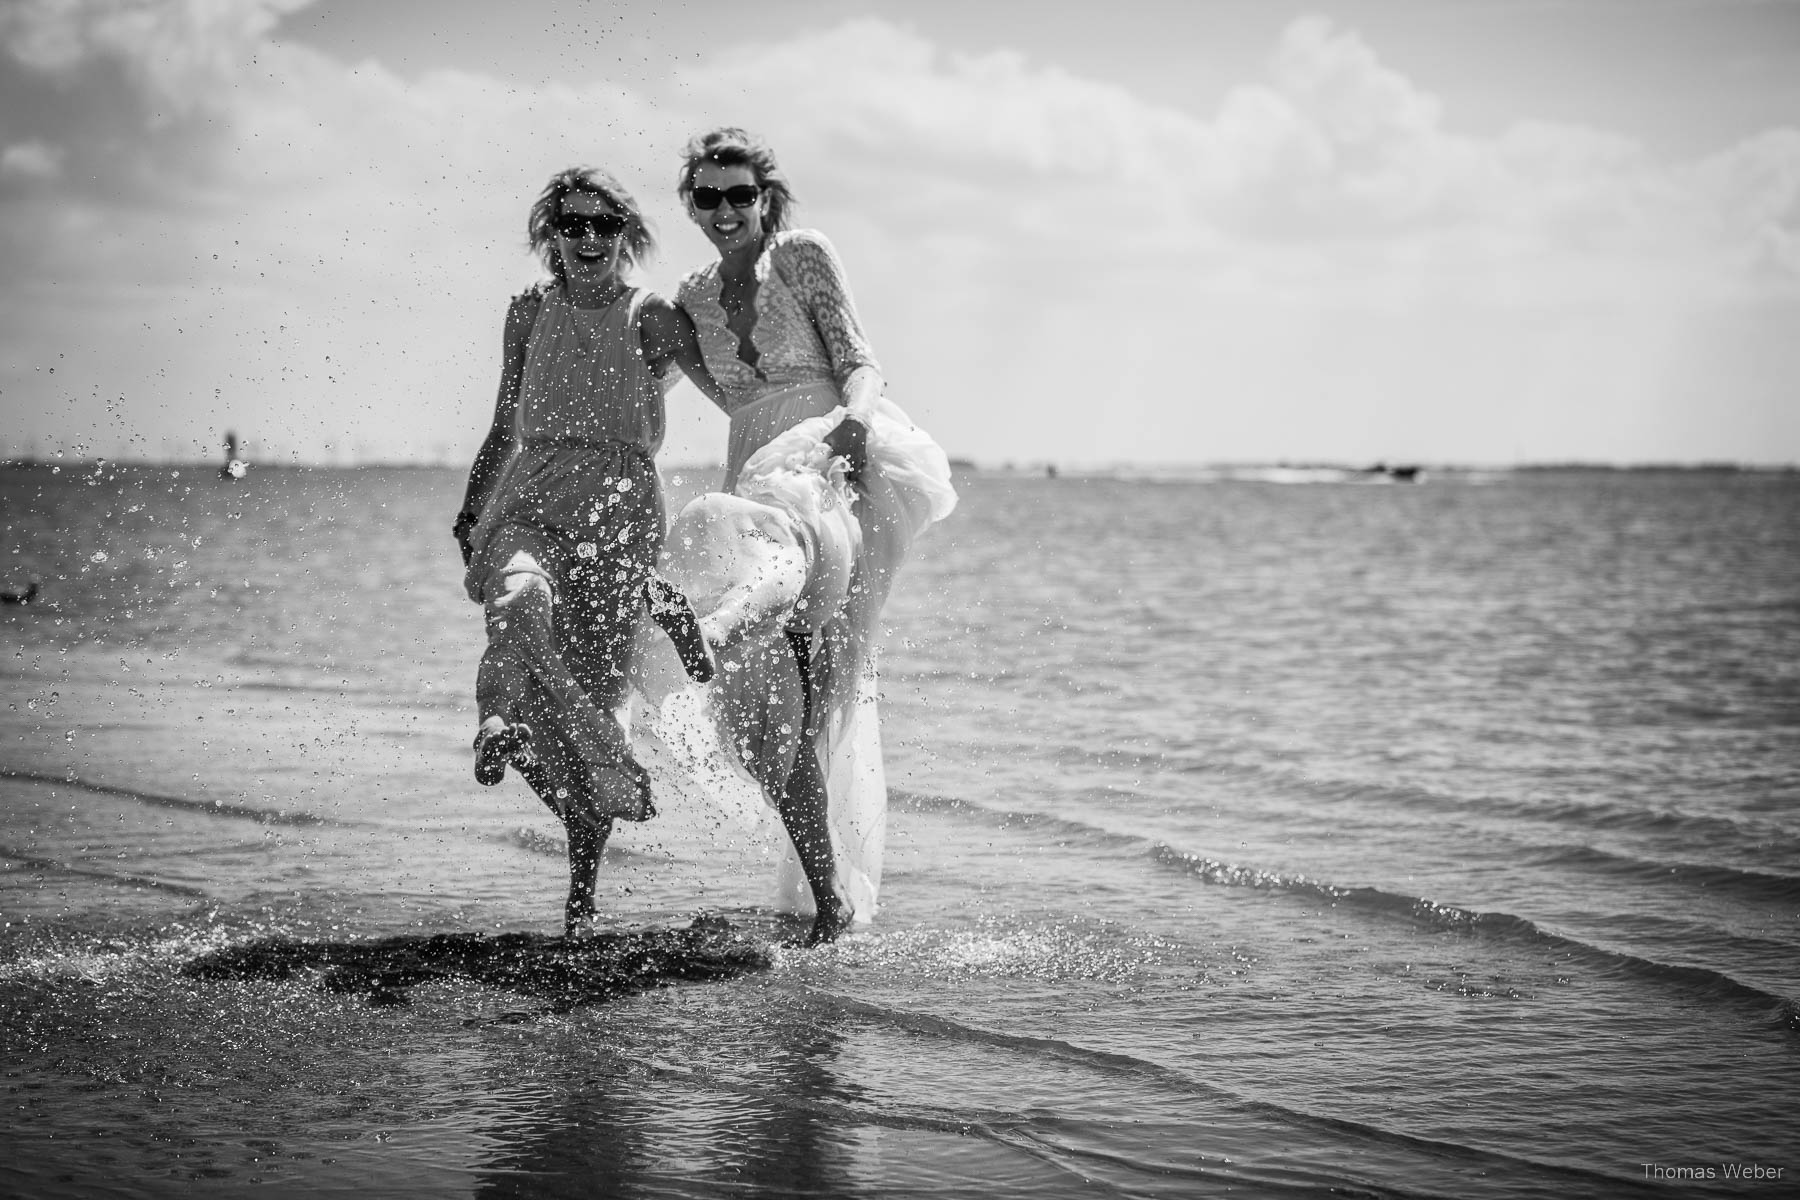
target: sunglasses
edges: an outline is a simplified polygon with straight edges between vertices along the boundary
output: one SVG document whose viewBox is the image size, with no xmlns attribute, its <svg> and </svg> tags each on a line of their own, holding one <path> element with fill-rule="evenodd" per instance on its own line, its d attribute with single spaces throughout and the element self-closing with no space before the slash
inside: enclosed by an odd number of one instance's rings
<svg viewBox="0 0 1800 1200">
<path fill-rule="evenodd" d="M 616 213 L 607 212 L 596 214 L 563 213 L 552 222 L 552 227 L 558 235 L 573 240 L 580 240 L 591 230 L 593 235 L 603 240 L 611 240 L 624 233 L 629 224 L 627 219 Z"/>
<path fill-rule="evenodd" d="M 721 189 L 708 186 L 697 186 L 692 189 L 691 196 L 694 205 L 698 210 L 709 211 L 717 209 L 722 202 L 727 202 L 734 208 L 740 209 L 749 208 L 757 202 L 761 190 L 758 186 L 745 184 Z"/>
</svg>

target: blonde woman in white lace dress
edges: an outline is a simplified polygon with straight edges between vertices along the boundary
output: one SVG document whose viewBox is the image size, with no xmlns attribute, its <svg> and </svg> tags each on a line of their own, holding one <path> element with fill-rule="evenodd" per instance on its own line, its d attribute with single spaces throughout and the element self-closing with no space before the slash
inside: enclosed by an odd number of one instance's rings
<svg viewBox="0 0 1800 1200">
<path fill-rule="evenodd" d="M 784 908 L 815 911 L 812 939 L 825 940 L 873 916 L 879 886 L 886 806 L 876 706 L 874 650 L 876 624 L 895 573 L 918 534 L 956 505 L 947 460 L 939 446 L 885 396 L 882 372 L 859 322 L 842 264 L 823 233 L 788 228 L 793 193 L 770 148 L 740 128 L 719 128 L 690 141 L 677 188 L 690 215 L 720 256 L 683 279 L 675 301 L 693 320 L 706 366 L 722 391 L 731 429 L 723 491 L 779 508 L 788 516 L 768 528 L 800 548 L 813 572 L 829 571 L 831 558 L 849 554 L 850 579 L 829 616 L 808 610 L 805 597 L 777 591 L 777 600 L 747 593 L 732 602 L 695 596 L 703 628 L 726 669 L 719 684 L 724 730 L 780 816 L 796 850 L 782 893 Z M 848 541 L 819 511 L 780 500 L 784 489 L 816 465 L 818 446 L 837 459 L 838 479 L 857 527 Z M 805 736 L 781 737 L 782 722 L 767 701 L 797 688 Z M 775 662 L 731 664 L 737 647 L 774 647 Z M 769 623 L 778 621 L 783 637 L 766 637 Z"/>
</svg>

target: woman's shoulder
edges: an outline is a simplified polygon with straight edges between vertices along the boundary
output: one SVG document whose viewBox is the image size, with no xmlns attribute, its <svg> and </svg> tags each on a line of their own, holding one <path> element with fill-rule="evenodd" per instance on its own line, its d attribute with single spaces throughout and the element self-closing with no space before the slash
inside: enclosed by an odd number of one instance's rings
<svg viewBox="0 0 1800 1200">
<path fill-rule="evenodd" d="M 822 232 L 812 229 L 797 229 L 782 232 L 773 239 L 768 258 L 787 286 L 809 301 L 826 300 L 831 302 L 848 287 L 845 269 L 833 245 Z"/>
<path fill-rule="evenodd" d="M 634 288 L 630 303 L 633 310 L 639 314 L 647 313 L 660 314 L 672 312 L 676 306 L 675 301 L 655 289 L 640 287 Z"/>
<path fill-rule="evenodd" d="M 509 333 L 528 333 L 538 314 L 546 297 L 552 293 L 553 281 L 543 280 L 510 297 L 505 322 Z"/>
<path fill-rule="evenodd" d="M 786 256 L 805 257 L 821 253 L 835 258 L 835 249 L 826 235 L 821 230 L 806 228 L 782 230 L 772 236 L 770 243 L 771 253 L 780 253 Z"/>
<path fill-rule="evenodd" d="M 718 277 L 718 261 L 714 260 L 693 269 L 683 275 L 677 285 L 675 299 L 676 304 L 684 304 L 688 298 L 704 295 L 711 288 L 715 287 Z"/>
<path fill-rule="evenodd" d="M 800 285 L 805 288 L 831 288 L 834 283 L 840 288 L 845 274 L 842 262 L 833 245 L 823 232 L 815 229 L 794 229 L 780 232 L 771 241 L 769 256 L 777 265 L 782 276 L 792 286 Z"/>
<path fill-rule="evenodd" d="M 509 301 L 508 308 L 509 319 L 528 314 L 534 314 L 554 289 L 554 281 L 546 279 L 537 282 L 512 296 Z"/>
</svg>

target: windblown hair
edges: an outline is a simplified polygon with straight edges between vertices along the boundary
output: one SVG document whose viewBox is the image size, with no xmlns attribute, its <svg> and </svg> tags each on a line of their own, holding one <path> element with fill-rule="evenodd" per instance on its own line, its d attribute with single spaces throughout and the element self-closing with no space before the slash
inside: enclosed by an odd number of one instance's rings
<svg viewBox="0 0 1800 1200">
<path fill-rule="evenodd" d="M 655 250 L 655 237 L 638 204 L 627 189 L 612 174 L 597 168 L 577 166 L 558 172 L 549 182 L 533 204 L 528 217 L 528 238 L 531 249 L 560 283 L 567 282 L 553 223 L 560 214 L 563 199 L 572 193 L 585 192 L 601 197 L 627 219 L 629 225 L 622 236 L 622 249 L 632 265 L 641 266 Z"/>
<path fill-rule="evenodd" d="M 684 162 L 678 178 L 678 194 L 685 202 L 692 194 L 694 173 L 702 163 L 710 162 L 723 166 L 742 166 L 750 169 L 768 198 L 764 228 L 772 233 L 790 228 L 789 213 L 796 200 L 789 181 L 779 165 L 773 151 L 760 136 L 738 127 L 721 127 L 692 137 L 684 149 Z"/>
</svg>

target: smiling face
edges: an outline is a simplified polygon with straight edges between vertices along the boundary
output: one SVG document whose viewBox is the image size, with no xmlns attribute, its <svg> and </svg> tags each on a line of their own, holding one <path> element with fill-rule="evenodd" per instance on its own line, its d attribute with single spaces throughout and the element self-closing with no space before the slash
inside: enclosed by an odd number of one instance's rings
<svg viewBox="0 0 1800 1200">
<path fill-rule="evenodd" d="M 688 201 L 689 215 L 722 255 L 752 247 L 758 244 L 762 238 L 769 199 L 766 193 L 759 195 L 756 201 L 747 207 L 736 207 L 728 201 L 721 201 L 716 208 L 709 210 L 697 208 L 690 193 Z M 691 181 L 693 188 L 710 188 L 722 191 L 736 187 L 757 187 L 759 182 L 753 168 L 742 165 L 723 165 L 710 161 L 702 161 L 694 170 Z"/>
<path fill-rule="evenodd" d="M 575 191 L 563 197 L 559 206 L 559 218 L 612 218 L 617 231 L 609 234 L 599 227 L 608 222 L 587 220 L 573 237 L 560 228 L 556 230 L 557 247 L 568 283 L 572 286 L 605 287 L 617 280 L 624 264 L 624 215 L 603 197 L 590 192 Z M 558 225 L 572 223 L 559 220 Z"/>
</svg>

